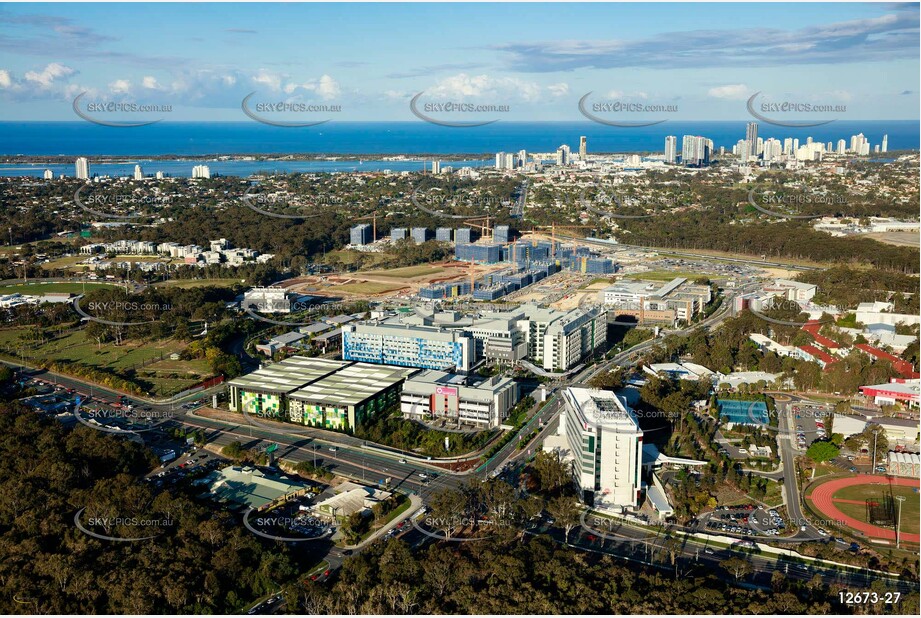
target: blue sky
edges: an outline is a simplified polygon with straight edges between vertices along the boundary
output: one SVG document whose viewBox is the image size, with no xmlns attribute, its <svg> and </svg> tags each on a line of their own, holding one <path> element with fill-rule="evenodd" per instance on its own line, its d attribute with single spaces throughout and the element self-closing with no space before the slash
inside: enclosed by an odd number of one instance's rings
<svg viewBox="0 0 921 618">
<path fill-rule="evenodd" d="M 919 19 L 918 4 L 827 3 L 607 4 L 389 4 L 0 4 L 0 118 L 7 120 L 78 120 L 71 106 L 75 96 L 86 91 L 85 100 L 171 105 L 167 120 L 245 120 L 240 101 L 253 91 L 256 101 L 338 105 L 337 120 L 414 120 L 408 101 L 422 91 L 426 100 L 509 106 L 503 120 L 579 120 L 578 99 L 592 91 L 591 101 L 623 101 L 670 106 L 669 120 L 735 120 L 747 118 L 746 100 L 758 91 L 763 100 L 843 106 L 836 119 L 917 119 L 919 115 Z"/>
</svg>

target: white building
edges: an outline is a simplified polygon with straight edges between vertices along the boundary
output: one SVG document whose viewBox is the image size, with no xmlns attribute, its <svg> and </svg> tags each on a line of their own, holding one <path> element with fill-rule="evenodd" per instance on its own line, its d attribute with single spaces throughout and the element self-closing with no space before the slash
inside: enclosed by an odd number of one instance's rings
<svg viewBox="0 0 921 618">
<path fill-rule="evenodd" d="M 286 289 L 278 287 L 256 287 L 245 292 L 242 304 L 242 309 L 249 309 L 261 313 L 290 313 L 291 309 L 291 303 Z"/>
<path fill-rule="evenodd" d="M 76 178 L 85 180 L 89 178 L 90 170 L 90 166 L 86 157 L 80 157 L 76 159 L 75 164 Z"/>
<path fill-rule="evenodd" d="M 197 165 L 192 167 L 192 178 L 200 178 L 209 179 L 211 176 L 210 168 L 206 165 Z"/>
<path fill-rule="evenodd" d="M 613 392 L 582 388 L 569 387 L 563 393 L 564 410 L 558 433 L 565 438 L 572 462 L 573 478 L 585 502 L 600 508 L 635 508 L 640 502 L 642 483 L 641 477 L 643 434 L 633 413 Z"/>
<path fill-rule="evenodd" d="M 765 285 L 761 290 L 766 294 L 774 296 L 781 296 L 787 300 L 799 303 L 804 303 L 809 301 L 815 296 L 817 289 L 817 285 L 790 280 L 780 279 L 776 279 L 773 284 Z"/>
<path fill-rule="evenodd" d="M 141 165 L 137 164 L 134 168 L 133 177 L 134 180 L 139 181 L 144 179 L 143 169 L 142 169 Z"/>
<path fill-rule="evenodd" d="M 518 401 L 519 395 L 518 385 L 513 379 L 499 376 L 479 380 L 439 371 L 430 370 L 421 372 L 404 382 L 401 395 L 401 411 L 405 417 L 427 420 L 443 418 L 493 429 L 503 422 Z"/>
<path fill-rule="evenodd" d="M 53 179 L 54 174 L 52 170 L 48 169 L 47 169 L 43 171 L 43 179 L 48 180 Z"/>
</svg>

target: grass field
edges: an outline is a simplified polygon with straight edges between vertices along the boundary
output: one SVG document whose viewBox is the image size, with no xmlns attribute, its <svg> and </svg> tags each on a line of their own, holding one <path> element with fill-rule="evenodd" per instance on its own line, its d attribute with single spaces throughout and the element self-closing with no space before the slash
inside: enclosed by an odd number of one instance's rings
<svg viewBox="0 0 921 618">
<path fill-rule="evenodd" d="M 901 524 L 901 531 L 906 533 L 919 534 L 919 516 L 921 516 L 921 503 L 917 489 L 910 487 L 894 486 L 891 488 L 893 497 L 902 495 L 907 499 L 902 503 Z M 843 488 L 834 494 L 833 498 L 862 501 L 866 499 L 880 499 L 890 491 L 890 487 L 886 485 L 861 485 Z M 861 521 L 867 521 L 865 504 L 855 504 L 839 502 L 835 502 L 835 507 L 845 514 Z"/>
<path fill-rule="evenodd" d="M 79 263 L 87 258 L 87 256 L 81 255 L 79 256 L 73 256 L 57 258 L 41 265 L 42 270 L 64 269 L 71 268 L 82 268 L 82 265 L 78 266 Z"/>
<path fill-rule="evenodd" d="M 34 348 L 24 350 L 25 358 L 62 360 L 118 370 L 126 369 L 153 358 L 159 358 L 161 354 L 168 354 L 182 350 L 185 346 L 179 341 L 131 343 L 120 346 L 105 345 L 98 348 L 95 342 L 86 335 L 84 330 L 67 333 L 59 337 L 53 338 Z M 0 329 L 0 344 L 16 348 L 19 344 L 19 337 L 26 329 Z"/>
<path fill-rule="evenodd" d="M 136 369 L 136 380 L 149 383 L 154 394 L 163 396 L 175 393 L 190 387 L 213 375 L 205 359 L 185 361 L 168 359 L 169 354 L 182 351 L 186 346 L 183 342 L 172 340 L 156 342 L 132 342 L 117 347 L 110 345 L 98 347 L 94 341 L 86 336 L 83 330 L 73 331 L 51 339 L 36 347 L 19 346 L 19 337 L 26 329 L 0 329 L 0 347 L 11 348 L 17 352 L 21 350 L 26 361 L 37 363 L 44 360 L 56 360 L 84 364 L 120 373 L 130 369 Z M 162 357 L 166 357 L 143 367 L 135 366 Z"/>
<path fill-rule="evenodd" d="M 678 277 L 686 278 L 693 281 L 695 279 L 703 275 L 703 273 L 686 272 L 678 271 L 651 271 L 647 272 L 641 273 L 632 276 L 641 280 L 666 281 L 670 281 Z"/>
<path fill-rule="evenodd" d="M 235 284 L 240 283 L 240 279 L 228 278 L 221 278 L 217 279 L 203 279 L 183 280 L 177 279 L 160 282 L 153 284 L 157 287 L 176 287 L 184 289 L 213 286 L 218 287 L 231 287 Z"/>
<path fill-rule="evenodd" d="M 358 274 L 359 276 L 363 274 L 380 277 L 411 278 L 432 275 L 436 275 L 442 273 L 446 270 L 445 267 L 423 264 L 419 265 L 378 271 L 368 271 Z"/>
<path fill-rule="evenodd" d="M 400 289 L 406 286 L 396 284 L 392 284 L 373 282 L 357 282 L 333 286 L 330 290 L 338 292 L 345 292 L 353 294 L 382 294 Z"/>
<path fill-rule="evenodd" d="M 0 294 L 9 294 L 18 293 L 28 295 L 41 295 L 49 293 L 69 293 L 80 294 L 85 291 L 88 292 L 95 289 L 121 287 L 114 284 L 89 282 L 85 283 L 51 282 L 37 283 L 12 284 L 0 286 Z"/>
</svg>

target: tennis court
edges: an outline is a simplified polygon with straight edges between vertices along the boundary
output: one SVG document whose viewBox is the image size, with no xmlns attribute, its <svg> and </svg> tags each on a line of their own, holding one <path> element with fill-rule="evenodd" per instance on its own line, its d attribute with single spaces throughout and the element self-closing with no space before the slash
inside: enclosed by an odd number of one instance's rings
<svg viewBox="0 0 921 618">
<path fill-rule="evenodd" d="M 769 420 L 767 408 L 765 402 L 759 401 L 717 400 L 721 417 L 726 417 L 728 421 L 737 424 L 762 425 L 767 425 Z"/>
</svg>

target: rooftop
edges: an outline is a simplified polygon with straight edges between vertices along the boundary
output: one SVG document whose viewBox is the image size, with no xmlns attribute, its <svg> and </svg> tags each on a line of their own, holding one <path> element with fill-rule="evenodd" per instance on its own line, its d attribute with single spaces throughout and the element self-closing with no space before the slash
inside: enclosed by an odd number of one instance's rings
<svg viewBox="0 0 921 618">
<path fill-rule="evenodd" d="M 305 401 L 319 405 L 352 406 L 357 405 L 380 392 L 404 380 L 417 370 L 376 364 L 356 363 L 304 386 L 289 395 L 293 399 Z"/>
<path fill-rule="evenodd" d="M 228 384 L 246 390 L 272 392 L 290 393 L 308 383 L 323 377 L 347 365 L 348 361 L 337 361 L 320 358 L 311 358 L 299 356 L 292 356 L 280 362 L 265 366 L 254 372 L 231 380 Z"/>
</svg>

